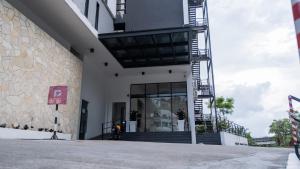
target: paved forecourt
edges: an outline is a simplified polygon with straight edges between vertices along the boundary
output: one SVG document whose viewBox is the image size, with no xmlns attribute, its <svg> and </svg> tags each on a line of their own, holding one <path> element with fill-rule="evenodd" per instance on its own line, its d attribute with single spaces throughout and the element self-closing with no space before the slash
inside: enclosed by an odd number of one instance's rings
<svg viewBox="0 0 300 169">
<path fill-rule="evenodd" d="M 227 147 L 223 146 L 195 145 L 185 144 L 175 144 L 157 143 L 135 142 L 109 141 L 60 141 L 16 140 L 0 140 L 0 169 L 27 169 L 54 168 L 65 169 L 69 168 L 76 169 L 143 169 L 196 169 L 201 168 L 206 169 L 213 168 L 232 169 L 239 168 L 247 169 L 282 168 L 286 168 L 288 156 L 293 151 L 290 149 L 266 148 L 255 148 L 240 146 Z"/>
</svg>

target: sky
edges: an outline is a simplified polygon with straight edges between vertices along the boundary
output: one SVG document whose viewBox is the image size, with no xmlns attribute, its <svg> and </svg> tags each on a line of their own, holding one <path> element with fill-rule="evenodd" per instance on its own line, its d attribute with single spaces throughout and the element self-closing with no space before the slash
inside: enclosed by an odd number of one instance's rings
<svg viewBox="0 0 300 169">
<path fill-rule="evenodd" d="M 234 113 L 228 117 L 230 119 L 248 128 L 254 137 L 261 137 L 269 135 L 269 126 L 274 119 L 288 118 L 288 102 L 287 98 L 290 94 L 300 97 L 300 66 L 294 24 L 292 14 L 291 4 L 289 0 L 275 0 L 271 1 L 261 0 L 209 0 L 208 2 L 214 68 L 216 89 L 216 96 L 233 97 L 235 100 L 235 106 Z M 300 110 L 300 104 L 295 106 Z"/>
</svg>

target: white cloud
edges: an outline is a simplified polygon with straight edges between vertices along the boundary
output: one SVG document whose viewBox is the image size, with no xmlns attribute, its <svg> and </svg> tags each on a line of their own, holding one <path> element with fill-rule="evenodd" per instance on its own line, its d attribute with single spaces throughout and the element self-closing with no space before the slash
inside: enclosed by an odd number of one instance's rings
<svg viewBox="0 0 300 169">
<path fill-rule="evenodd" d="M 268 127 L 271 123 L 273 119 L 288 118 L 286 111 L 288 109 L 287 96 L 290 94 L 300 97 L 300 69 L 296 38 L 292 16 L 290 1 L 275 0 L 271 2 L 263 0 L 250 0 L 246 1 L 236 0 L 209 0 L 210 23 L 213 46 L 216 88 L 217 95 L 221 96 L 234 97 L 236 101 L 236 105 L 235 114 L 230 117 L 234 120 L 244 125 L 251 130 L 254 136 L 263 136 L 268 135 Z"/>
</svg>

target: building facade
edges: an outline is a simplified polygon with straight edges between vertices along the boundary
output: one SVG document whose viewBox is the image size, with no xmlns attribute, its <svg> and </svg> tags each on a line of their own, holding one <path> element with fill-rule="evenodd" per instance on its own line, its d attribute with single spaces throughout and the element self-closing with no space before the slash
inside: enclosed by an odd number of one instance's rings
<svg viewBox="0 0 300 169">
<path fill-rule="evenodd" d="M 57 1 L 47 0 L 34 1 L 0 0 L 0 52 L 1 56 L 0 73 L 0 123 L 4 123 L 8 126 L 15 123 L 32 126 L 32 130 L 43 128 L 51 129 L 53 125 L 55 106 L 47 105 L 49 86 L 63 85 L 68 86 L 68 96 L 67 105 L 59 105 L 59 128 L 62 132 L 71 134 L 73 139 L 91 139 L 110 133 L 113 125 L 120 124 L 124 133 L 169 133 L 174 134 L 183 133 L 188 134 L 189 142 L 196 143 L 196 126 L 203 126 L 212 133 L 218 133 L 218 121 L 214 117 L 216 113 L 214 107 L 208 108 L 205 104 L 214 105 L 215 94 L 214 89 L 212 57 L 211 56 L 207 4 L 205 0 L 61 0 Z"/>
</svg>

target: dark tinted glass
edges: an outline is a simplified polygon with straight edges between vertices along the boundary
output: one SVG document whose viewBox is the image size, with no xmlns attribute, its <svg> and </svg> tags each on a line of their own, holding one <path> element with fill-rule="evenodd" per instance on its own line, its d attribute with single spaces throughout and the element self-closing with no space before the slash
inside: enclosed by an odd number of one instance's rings
<svg viewBox="0 0 300 169">
<path fill-rule="evenodd" d="M 159 84 L 146 84 L 146 94 L 148 97 L 152 97 L 157 96 L 158 92 L 158 87 L 157 89 L 158 85 Z"/>
<path fill-rule="evenodd" d="M 145 85 L 144 84 L 140 84 L 138 85 L 132 85 L 131 88 L 131 93 L 132 97 L 138 96 L 143 97 L 144 97 L 145 93 Z"/>
<path fill-rule="evenodd" d="M 159 86 L 159 95 L 162 96 L 171 96 L 171 83 L 160 83 Z"/>
<path fill-rule="evenodd" d="M 172 94 L 175 95 L 187 95 L 187 89 L 186 82 L 179 82 L 177 83 L 172 83 Z"/>
</svg>

